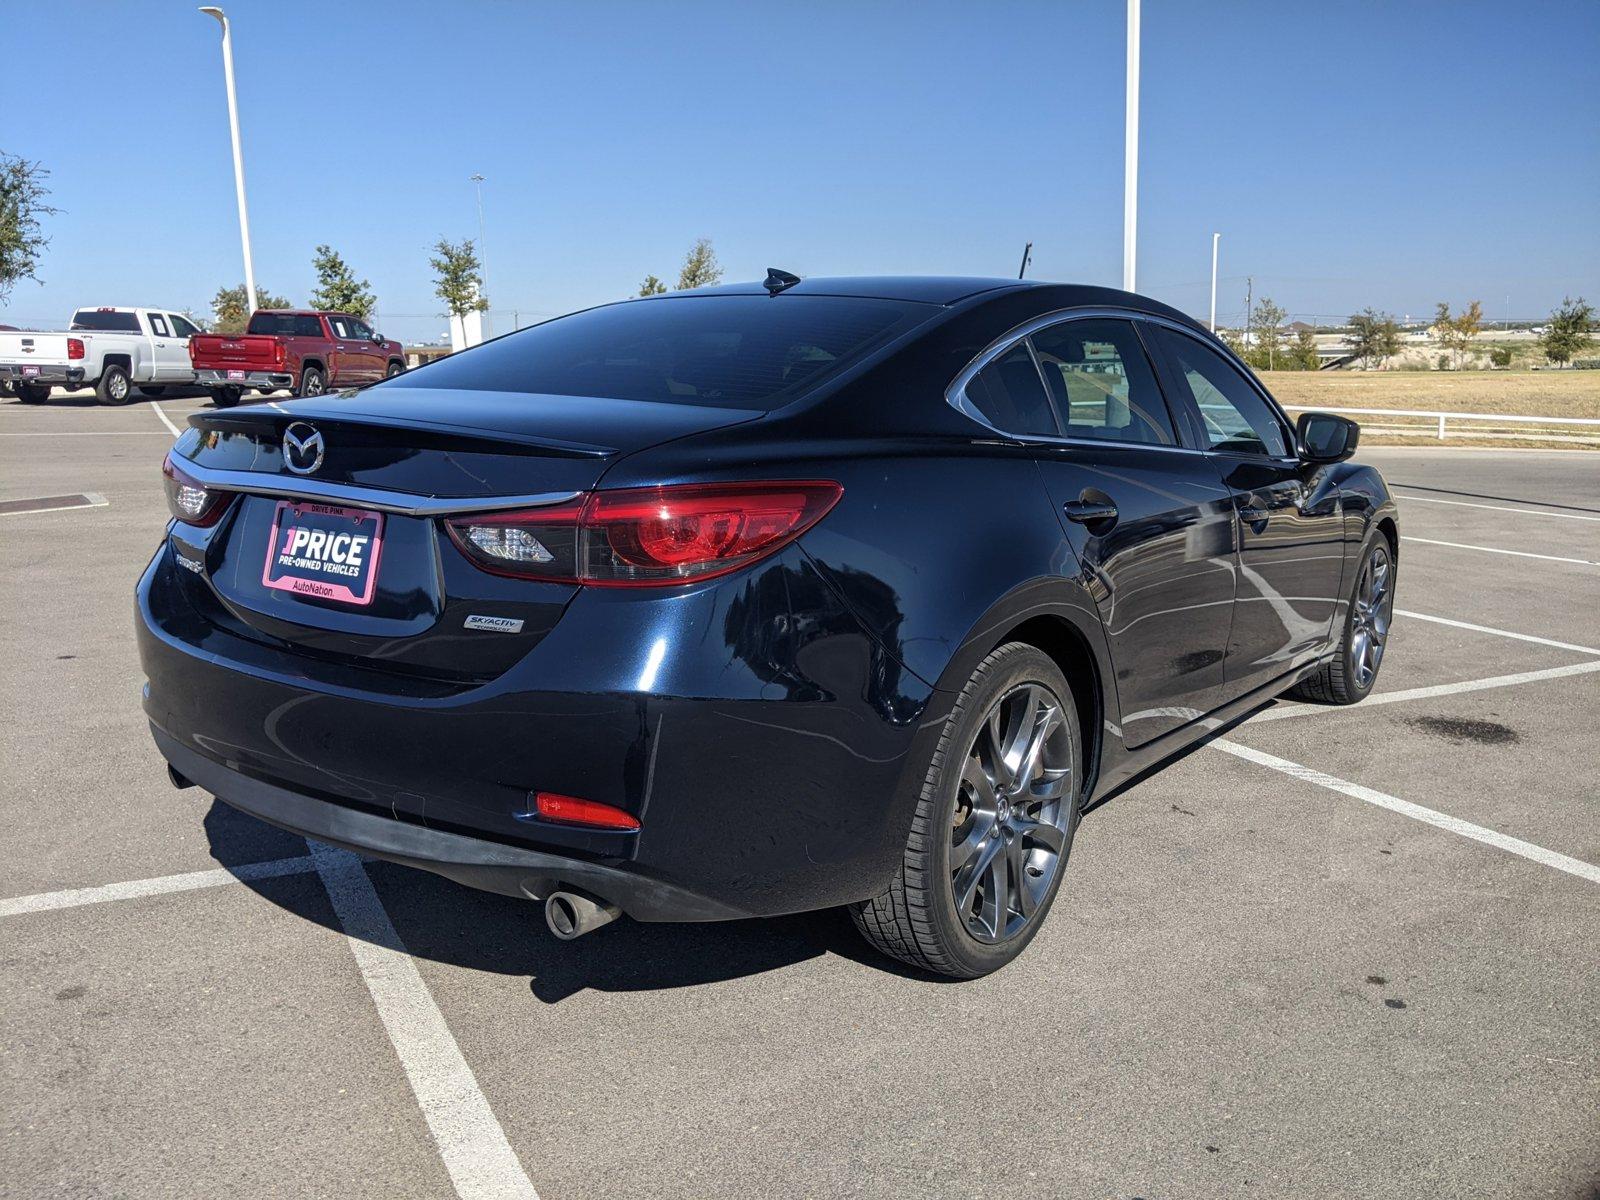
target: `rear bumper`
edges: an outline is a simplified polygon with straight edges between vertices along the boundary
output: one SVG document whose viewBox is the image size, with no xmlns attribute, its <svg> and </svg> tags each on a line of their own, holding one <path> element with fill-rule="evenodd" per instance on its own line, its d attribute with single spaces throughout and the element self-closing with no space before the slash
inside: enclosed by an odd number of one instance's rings
<svg viewBox="0 0 1600 1200">
<path fill-rule="evenodd" d="M 75 388 L 81 386 L 85 377 L 85 368 L 46 364 L 0 363 L 0 382 L 66 386 Z"/>
<path fill-rule="evenodd" d="M 884 658 L 796 549 L 773 558 L 771 580 L 735 577 L 656 601 L 612 592 L 580 595 L 533 650 L 490 683 L 435 683 L 308 656 L 225 628 L 197 609 L 187 593 L 209 585 L 162 546 L 138 584 L 136 630 L 147 685 L 143 705 L 162 753 L 174 769 L 236 807 L 287 829 L 497 892 L 536 897 L 562 884 L 613 903 L 638 919 L 688 921 L 772 916 L 845 904 L 881 893 L 897 868 L 940 722 L 927 719 L 930 693 Z M 641 821 L 638 833 L 555 825 L 530 812 L 535 789 L 579 796 L 619 807 Z M 654 653 L 653 681 L 641 691 L 640 670 Z M 682 647 L 664 663 L 659 648 Z"/>
<path fill-rule="evenodd" d="M 257 779 L 199 753 L 152 725 L 156 746 L 176 772 L 234 808 L 290 832 L 387 861 L 428 871 L 480 890 L 540 900 L 554 890 L 577 888 L 612 902 L 635 919 L 643 921 L 701 922 L 743 918 L 752 915 L 684 889 L 619 867 L 558 854 L 510 846 L 362 812 Z"/>
<path fill-rule="evenodd" d="M 276 389 L 293 387 L 296 382 L 292 373 L 284 372 L 242 371 L 239 377 L 230 377 L 230 371 L 225 369 L 196 369 L 196 381 L 198 385 L 211 388 L 232 386 Z"/>
</svg>

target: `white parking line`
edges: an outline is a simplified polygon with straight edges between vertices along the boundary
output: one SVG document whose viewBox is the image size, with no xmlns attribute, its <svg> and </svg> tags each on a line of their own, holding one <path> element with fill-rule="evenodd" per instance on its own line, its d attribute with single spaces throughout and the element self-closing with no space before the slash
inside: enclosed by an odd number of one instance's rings
<svg viewBox="0 0 1600 1200">
<path fill-rule="evenodd" d="M 1533 509 L 1450 500 L 1412 495 L 1408 493 L 1395 493 L 1396 499 L 1412 502 L 1421 502 L 1465 507 L 1513 513 L 1529 516 L 1550 517 L 1595 522 L 1600 522 L 1600 516 L 1556 512 L 1540 509 Z"/>
<path fill-rule="evenodd" d="M 1395 614 L 1409 619 L 1420 620 L 1531 643 L 1593 655 L 1600 656 L 1600 649 L 1563 642 L 1448 618 L 1407 610 L 1395 609 Z"/>
<path fill-rule="evenodd" d="M 400 937 L 395 930 L 358 856 L 313 842 L 311 851 L 366 985 L 432 1133 L 458 1196 L 465 1200 L 537 1200 L 537 1194 Z"/>
<path fill-rule="evenodd" d="M 174 438 L 181 436 L 181 430 L 170 419 L 158 403 L 152 400 L 150 404 L 151 407 Z"/>
<path fill-rule="evenodd" d="M 1402 535 L 1401 541 L 1490 553 L 1533 559 L 1594 566 L 1600 566 L 1600 562 L 1577 558 L 1549 555 L 1513 550 Z"/>
<path fill-rule="evenodd" d="M 86 905 L 139 898 L 311 872 L 318 867 L 309 856 L 295 857 L 92 887 L 56 891 L 0 900 L 0 917 L 71 908 Z"/>
<path fill-rule="evenodd" d="M 1352 708 L 1364 709 L 1376 706 L 1486 690 L 1578 675 L 1600 672 L 1600 661 L 1573 664 L 1540 670 L 1452 683 L 1414 688 L 1370 695 Z M 1317 713 L 1326 714 L 1340 709 L 1326 705 L 1306 704 L 1289 704 L 1269 709 L 1250 718 L 1247 724 L 1251 725 Z"/>
<path fill-rule="evenodd" d="M 1211 747 L 1245 760 L 1397 813 L 1464 837 L 1472 839 L 1600 885 L 1600 867 L 1355 783 L 1350 782 L 1226 739 L 1209 742 Z"/>
</svg>

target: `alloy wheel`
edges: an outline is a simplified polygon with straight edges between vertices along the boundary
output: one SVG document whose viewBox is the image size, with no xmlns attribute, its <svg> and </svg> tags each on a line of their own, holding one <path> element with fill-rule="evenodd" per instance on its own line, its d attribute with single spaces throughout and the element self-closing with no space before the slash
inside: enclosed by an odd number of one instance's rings
<svg viewBox="0 0 1600 1200">
<path fill-rule="evenodd" d="M 1356 590 L 1350 651 L 1352 665 L 1358 687 L 1364 689 L 1370 686 L 1376 676 L 1385 648 L 1391 620 L 1392 564 L 1387 548 L 1379 544 L 1366 560 Z"/>
<path fill-rule="evenodd" d="M 119 373 L 112 376 L 107 385 L 107 389 L 114 400 L 121 401 L 129 397 L 130 385 L 126 377 Z"/>
<path fill-rule="evenodd" d="M 965 757 L 953 815 L 949 861 L 951 891 L 957 913 L 969 935 L 990 945 L 1017 936 L 1031 921 L 1048 894 L 1068 850 L 1074 810 L 1073 747 L 1061 700 L 1040 683 L 1024 683 L 1003 694 L 990 709 Z"/>
</svg>

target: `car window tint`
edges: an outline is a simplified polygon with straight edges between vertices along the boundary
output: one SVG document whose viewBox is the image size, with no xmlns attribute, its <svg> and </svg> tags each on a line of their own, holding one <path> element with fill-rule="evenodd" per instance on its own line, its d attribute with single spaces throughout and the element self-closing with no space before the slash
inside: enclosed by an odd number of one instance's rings
<svg viewBox="0 0 1600 1200">
<path fill-rule="evenodd" d="M 303 337 L 320 338 L 324 335 L 320 319 L 315 314 L 307 314 L 293 318 L 293 335 Z"/>
<path fill-rule="evenodd" d="M 1058 436 L 1059 430 L 1044 387 L 1025 342 L 1020 342 L 1008 352 L 991 362 L 969 381 L 965 389 L 966 400 L 996 429 L 1009 433 Z"/>
<path fill-rule="evenodd" d="M 1171 354 L 1177 375 L 1187 387 L 1202 420 L 1203 431 L 1211 448 L 1233 453 L 1250 453 L 1287 457 L 1288 441 L 1282 426 L 1268 404 L 1240 372 L 1219 354 L 1195 339 L 1160 328 L 1156 332 Z"/>
<path fill-rule="evenodd" d="M 152 313 L 147 315 L 153 333 L 157 336 L 166 337 L 171 336 L 164 315 Z"/>
<path fill-rule="evenodd" d="M 709 296 L 636 300 L 600 307 L 532 326 L 405 374 L 403 387 L 463 387 L 475 390 L 585 396 L 734 408 L 770 410 L 841 371 L 901 333 L 941 312 L 933 305 L 867 298 L 764 294 L 759 296 Z"/>
<path fill-rule="evenodd" d="M 1160 388 L 1133 325 L 1127 321 L 1094 319 L 1065 322 L 1034 333 L 1032 339 L 1047 384 L 1064 421 L 1066 434 L 1071 437 L 1171 446 L 1177 442 Z"/>
<path fill-rule="evenodd" d="M 121 312 L 98 310 L 80 310 L 75 313 L 69 326 L 73 330 L 130 332 L 139 333 L 140 329 L 136 313 L 130 312 Z"/>
<path fill-rule="evenodd" d="M 173 330 L 176 336 L 186 338 L 194 336 L 200 332 L 197 326 L 180 314 L 170 314 Z"/>
<path fill-rule="evenodd" d="M 351 318 L 347 323 L 351 337 L 359 339 L 370 339 L 372 335 L 372 329 L 361 321 Z"/>
<path fill-rule="evenodd" d="M 330 316 L 328 321 L 335 338 L 342 339 L 352 338 L 354 334 L 350 331 L 349 323 L 345 318 Z"/>
</svg>

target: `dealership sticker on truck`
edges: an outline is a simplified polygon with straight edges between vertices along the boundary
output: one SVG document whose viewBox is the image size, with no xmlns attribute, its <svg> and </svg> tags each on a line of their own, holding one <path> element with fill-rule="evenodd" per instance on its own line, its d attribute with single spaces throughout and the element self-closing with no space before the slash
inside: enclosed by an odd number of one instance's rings
<svg viewBox="0 0 1600 1200">
<path fill-rule="evenodd" d="M 367 606 L 373 597 L 382 543 L 383 515 L 374 511 L 308 502 L 280 501 L 276 509 L 261 583 L 267 588 L 288 591 L 302 596 Z"/>
</svg>

